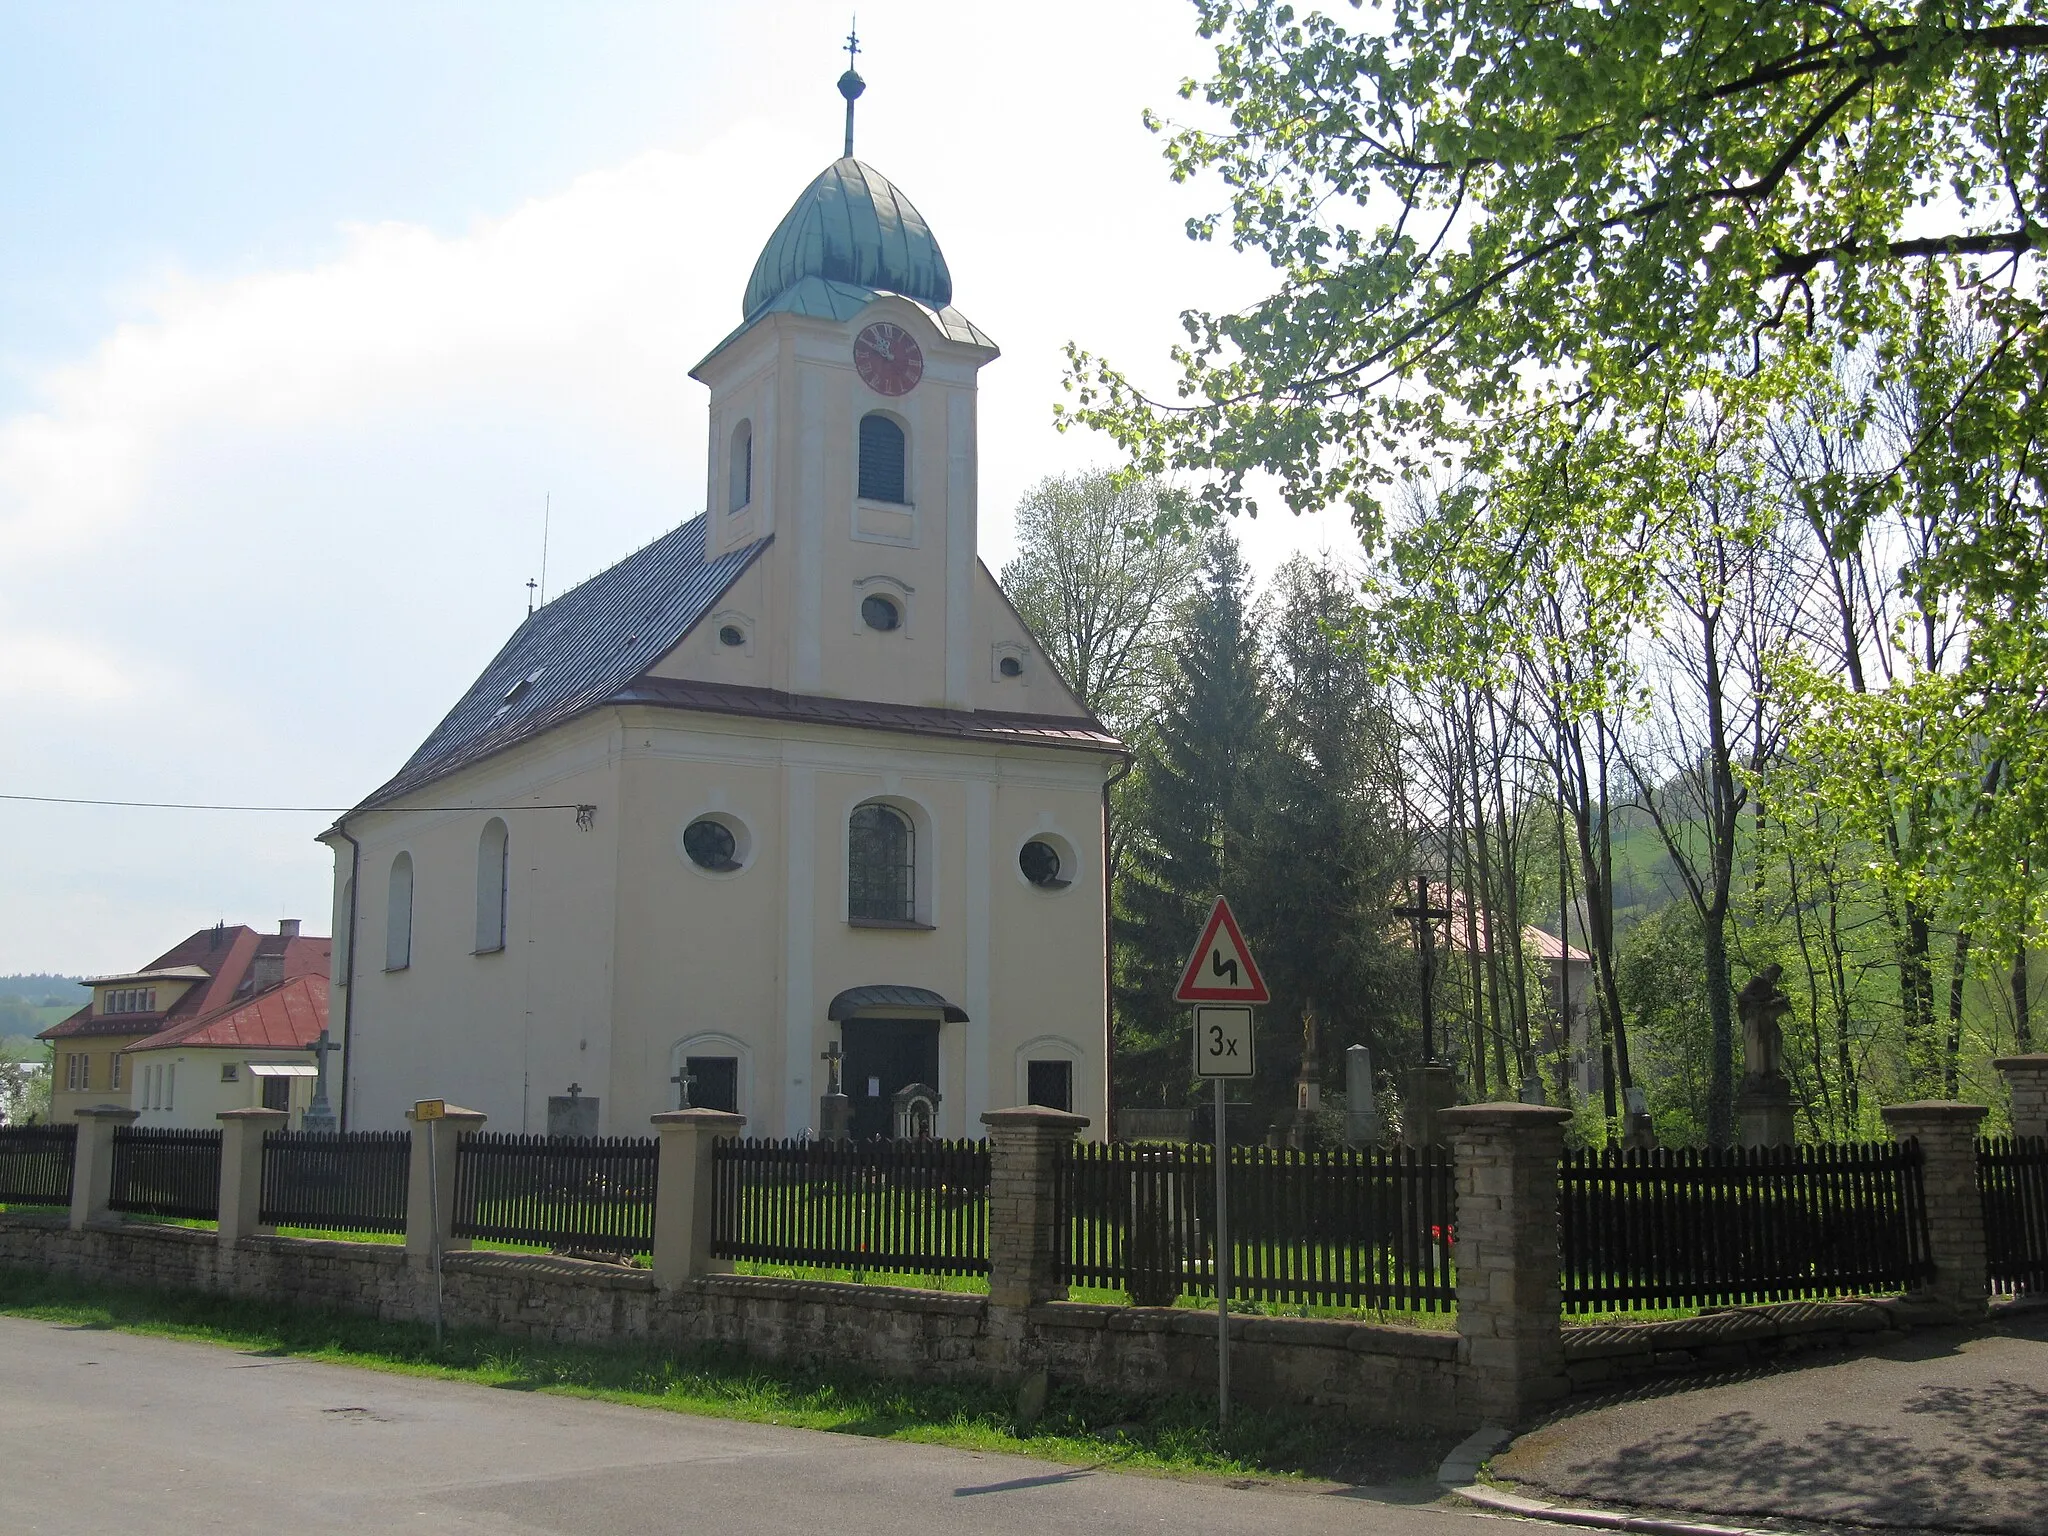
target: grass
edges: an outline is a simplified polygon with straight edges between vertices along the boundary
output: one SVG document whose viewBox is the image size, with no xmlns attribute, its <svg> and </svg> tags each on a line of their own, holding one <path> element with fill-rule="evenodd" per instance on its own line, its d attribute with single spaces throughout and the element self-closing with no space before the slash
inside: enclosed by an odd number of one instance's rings
<svg viewBox="0 0 2048 1536">
<path fill-rule="evenodd" d="M 204 1342 L 268 1356 L 300 1358 L 510 1390 L 538 1391 L 698 1415 L 1030 1456 L 1068 1464 L 1167 1474 L 1259 1479 L 1311 1478 L 1374 1484 L 1428 1478 L 1456 1436 L 1403 1437 L 1345 1427 L 1326 1414 L 1238 1407 L 1227 1430 L 1217 1428 L 1212 1401 L 1184 1396 L 1141 1398 L 1056 1384 L 1036 1426 L 1021 1434 L 1012 1424 L 1012 1396 L 991 1386 L 882 1380 L 842 1368 L 815 1370 L 753 1362 L 724 1352 L 549 1345 L 478 1332 L 452 1331 L 437 1352 L 429 1327 L 190 1293 L 98 1284 L 30 1271 L 0 1268 L 0 1313 L 63 1325 Z"/>
</svg>

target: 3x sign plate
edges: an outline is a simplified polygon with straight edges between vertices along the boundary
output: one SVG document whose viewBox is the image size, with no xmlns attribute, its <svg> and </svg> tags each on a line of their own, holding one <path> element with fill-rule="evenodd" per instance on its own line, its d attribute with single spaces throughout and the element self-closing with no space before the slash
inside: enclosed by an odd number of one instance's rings
<svg viewBox="0 0 2048 1536">
<path fill-rule="evenodd" d="M 1233 1005 L 1204 1005 L 1195 1007 L 1195 1069 L 1198 1076 L 1205 1078 L 1251 1077 L 1255 1074 L 1253 1012 L 1252 1007 Z"/>
</svg>

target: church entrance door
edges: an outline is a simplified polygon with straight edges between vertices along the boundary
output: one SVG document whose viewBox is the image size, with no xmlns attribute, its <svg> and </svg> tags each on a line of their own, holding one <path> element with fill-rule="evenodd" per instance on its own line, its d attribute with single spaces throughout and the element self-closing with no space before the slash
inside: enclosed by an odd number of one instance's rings
<svg viewBox="0 0 2048 1536">
<path fill-rule="evenodd" d="M 845 1020 L 841 1025 L 844 1060 L 844 1090 L 851 1101 L 851 1135 L 860 1140 L 892 1134 L 892 1094 L 912 1083 L 920 1082 L 939 1087 L 939 1020 L 860 1018 Z"/>
</svg>

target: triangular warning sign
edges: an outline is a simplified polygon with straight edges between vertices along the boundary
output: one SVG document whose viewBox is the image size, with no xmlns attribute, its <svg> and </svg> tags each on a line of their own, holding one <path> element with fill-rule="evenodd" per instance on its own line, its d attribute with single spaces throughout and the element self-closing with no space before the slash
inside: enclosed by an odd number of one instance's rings
<svg viewBox="0 0 2048 1536">
<path fill-rule="evenodd" d="M 1201 936 L 1191 955 L 1173 999 L 1179 1003 L 1228 1002 L 1263 1004 L 1271 1001 L 1269 992 L 1225 898 L 1218 895 Z"/>
</svg>

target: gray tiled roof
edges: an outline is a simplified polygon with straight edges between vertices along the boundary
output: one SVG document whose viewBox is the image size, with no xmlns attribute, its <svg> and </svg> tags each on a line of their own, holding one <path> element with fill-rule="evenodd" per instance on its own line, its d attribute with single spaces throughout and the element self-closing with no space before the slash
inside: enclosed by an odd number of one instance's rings
<svg viewBox="0 0 2048 1536">
<path fill-rule="evenodd" d="M 678 643 L 770 541 L 766 538 L 714 559 L 705 558 L 707 518 L 701 514 L 552 601 L 526 619 L 462 699 L 393 778 L 364 801 L 363 808 L 382 804 L 572 717 L 610 697 Z"/>
</svg>

